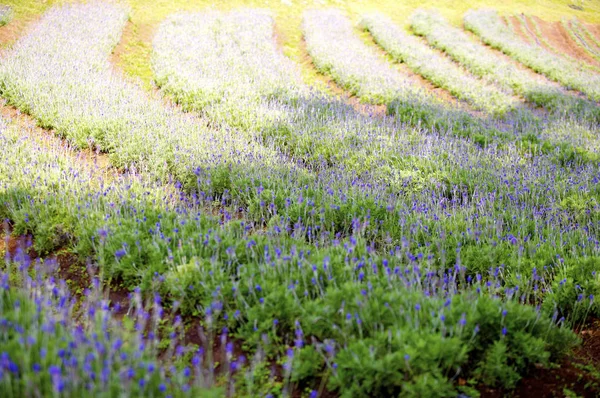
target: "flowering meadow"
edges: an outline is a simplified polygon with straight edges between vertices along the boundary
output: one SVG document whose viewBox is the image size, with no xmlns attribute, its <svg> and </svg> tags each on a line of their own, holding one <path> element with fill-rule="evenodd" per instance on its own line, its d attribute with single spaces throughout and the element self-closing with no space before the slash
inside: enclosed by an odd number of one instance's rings
<svg viewBox="0 0 600 398">
<path fill-rule="evenodd" d="M 382 13 L 365 13 L 353 18 L 340 9 L 308 9 L 297 17 L 311 67 L 345 96 L 337 96 L 306 81 L 302 65 L 285 56 L 277 39 L 277 18 L 271 10 L 258 8 L 206 9 L 173 13 L 155 25 L 148 60 L 157 89 L 150 92 L 122 74 L 109 58 L 129 25 L 131 9 L 123 3 L 94 1 L 50 7 L 19 39 L 0 54 L 0 94 L 5 102 L 0 120 L 0 212 L 3 228 L 4 265 L 0 271 L 0 397 L 218 397 L 222 396 L 475 397 L 489 387 L 508 394 L 535 370 L 554 368 L 582 344 L 578 331 L 600 313 L 600 150 L 600 108 L 594 86 L 600 75 L 537 47 L 531 49 L 490 11 L 473 11 L 465 14 L 465 27 L 481 37 L 464 32 L 434 10 L 419 10 L 406 17 L 406 28 Z M 568 21 L 573 32 L 590 44 L 592 34 L 576 21 Z"/>
</svg>

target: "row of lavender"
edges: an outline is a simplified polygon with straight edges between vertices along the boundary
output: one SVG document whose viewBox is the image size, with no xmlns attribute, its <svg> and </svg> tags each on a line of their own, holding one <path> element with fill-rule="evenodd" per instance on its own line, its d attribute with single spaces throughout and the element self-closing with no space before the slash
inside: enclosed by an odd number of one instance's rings
<svg viewBox="0 0 600 398">
<path fill-rule="evenodd" d="M 594 36 L 594 34 L 581 22 L 575 18 L 570 20 L 564 19 L 560 22 L 569 35 L 571 39 L 583 49 L 592 57 L 600 62 L 600 39 Z"/>
<path fill-rule="evenodd" d="M 177 64 L 160 79 L 174 97 L 180 93 L 209 117 L 224 131 L 267 154 L 256 157 L 258 177 L 241 178 L 249 165 L 237 163 L 243 154 L 215 152 L 211 159 L 222 174 L 210 173 L 211 185 L 221 183 L 224 189 L 207 192 L 202 184 L 204 158 L 192 157 L 182 166 L 170 152 L 193 149 L 192 139 L 203 140 L 218 134 L 188 120 L 177 125 L 180 116 L 168 114 L 164 119 L 176 125 L 164 147 L 138 146 L 134 161 L 147 185 L 101 181 L 86 185 L 70 163 L 50 157 L 45 163 L 53 172 L 39 179 L 19 162 L 39 164 L 45 153 L 35 150 L 25 157 L 27 141 L 8 138 L 6 147 L 17 151 L 3 153 L 2 216 L 11 220 L 17 233 L 32 232 L 39 252 L 70 244 L 82 258 L 93 258 L 107 278 L 123 280 L 129 287 L 140 283 L 146 293 L 157 287 L 181 302 L 180 311 L 205 317 L 205 325 L 226 326 L 251 350 L 260 348 L 283 364 L 283 385 L 317 390 L 326 385 L 346 395 L 380 395 L 387 392 L 456 394 L 451 378 L 468 365 L 471 375 L 492 384 L 512 386 L 529 365 L 554 360 L 574 339 L 562 326 L 597 310 L 593 297 L 597 284 L 593 270 L 598 252 L 597 164 L 575 165 L 569 161 L 555 162 L 564 153 L 528 154 L 513 144 L 491 145 L 483 150 L 467 142 L 434 134 L 424 135 L 389 121 L 363 118 L 325 97 L 310 103 L 311 93 L 288 77 L 295 76 L 268 40 L 273 22 L 262 13 L 249 13 L 264 44 L 255 46 L 237 15 L 222 14 L 175 17 L 158 30 L 156 71 L 160 75 L 160 40 L 176 40 L 178 23 L 191 30 L 210 25 L 216 35 L 182 53 L 190 62 Z M 60 110 L 65 103 L 80 113 L 70 121 L 84 134 L 106 131 L 88 118 L 93 108 L 67 100 L 75 85 L 94 94 L 96 78 L 106 83 L 102 98 L 143 105 L 126 109 L 117 115 L 129 124 L 114 124 L 104 147 L 110 154 L 121 150 L 128 129 L 149 120 L 148 135 L 159 134 L 162 127 L 147 110 L 155 103 L 111 74 L 95 75 L 106 68 L 108 46 L 75 80 L 59 80 L 80 69 L 80 64 L 57 63 L 60 78 L 50 73 L 17 76 L 14 69 L 0 76 L 13 91 L 4 94 L 41 121 L 42 109 Z M 61 47 L 59 39 L 17 47 L 10 60 L 24 59 L 34 64 L 40 48 L 77 60 L 98 43 L 81 36 L 82 46 Z M 64 32 L 75 33 L 93 17 L 109 20 L 114 8 L 91 4 L 54 10 Z M 272 135 L 285 134 L 285 143 L 304 133 L 299 121 L 287 122 L 297 108 L 305 109 L 311 124 L 304 152 L 292 152 L 265 137 L 264 130 L 273 124 Z M 316 141 L 321 138 L 340 142 L 326 163 L 308 159 L 282 173 L 276 159 L 327 148 Z M 57 95 L 23 100 L 19 91 L 41 78 Z M 188 191 L 164 195 L 164 186 L 148 182 L 163 181 L 169 173 Z M 195 52 L 216 42 L 226 42 L 206 64 L 199 64 Z M 388 173 L 356 176 L 358 167 L 370 159 L 367 170 L 380 164 Z M 281 385 L 255 375 L 255 385 L 276 391 Z M 233 81 L 227 71 L 213 68 L 229 63 L 243 79 Z M 224 105 L 218 104 L 223 94 L 243 100 Z M 181 181 L 187 166 L 198 178 Z M 276 125 L 277 116 L 262 117 L 276 109 L 285 123 Z M 245 112 L 239 124 L 225 113 Z M 570 125 L 552 125 L 557 134 L 564 134 Z M 219 217 L 208 216 L 211 210 L 217 200 Z M 68 137 L 72 129 L 65 123 L 62 132 Z M 354 165 L 346 159 L 358 152 Z M 164 161 L 170 168 L 154 169 Z M 384 368 L 391 377 L 380 378 Z M 540 304 L 538 310 L 524 303 Z"/>
<path fill-rule="evenodd" d="M 450 57 L 466 66 L 473 75 L 466 72 L 446 57 L 432 49 L 418 39 L 404 32 L 388 19 L 380 15 L 371 15 L 363 18 L 361 25 L 371 33 L 376 41 L 398 62 L 404 62 L 414 70 L 437 85 L 447 89 L 455 95 L 483 108 L 485 103 L 488 111 L 503 116 L 504 123 L 483 126 L 484 137 L 496 136 L 507 137 L 499 131 L 510 132 L 509 141 L 520 140 L 525 147 L 536 145 L 546 152 L 559 147 L 577 155 L 580 160 L 594 162 L 599 158 L 597 152 L 586 150 L 590 147 L 582 144 L 577 136 L 573 142 L 566 136 L 553 140 L 546 132 L 570 119 L 583 124 L 584 129 L 593 130 L 600 117 L 600 107 L 594 102 L 566 92 L 540 77 L 515 66 L 475 41 L 460 30 L 452 27 L 437 13 L 430 11 L 417 11 L 411 18 L 412 28 L 418 34 L 425 35 L 430 43 L 445 51 Z M 318 68 L 365 101 L 388 104 L 388 112 L 398 117 L 407 114 L 415 118 L 426 126 L 436 125 L 440 118 L 448 120 L 443 124 L 461 135 L 469 136 L 477 142 L 482 142 L 479 128 L 471 115 L 464 111 L 454 111 L 450 117 L 446 108 L 419 109 L 406 104 L 419 95 L 402 94 L 400 84 L 378 81 L 383 76 L 399 76 L 392 67 L 356 36 L 348 19 L 338 10 L 309 11 L 304 18 L 304 31 L 308 49 Z M 511 97 L 513 93 L 522 95 L 531 102 L 545 107 L 549 112 L 543 121 L 525 104 Z M 377 67 L 386 73 L 379 75 L 371 72 Z M 340 48 L 334 49 L 329 43 L 339 43 Z M 501 86 L 506 92 L 499 91 L 495 85 Z M 457 124 L 451 121 L 457 118 L 461 123 Z M 376 92 L 387 89 L 387 94 Z M 435 102 L 430 97 L 424 101 Z"/>
<path fill-rule="evenodd" d="M 523 41 L 501 21 L 500 17 L 495 11 L 487 10 L 480 10 L 476 11 L 469 11 L 464 18 L 465 27 L 479 36 L 483 41 L 491 46 L 500 50 L 533 69 L 566 86 L 583 92 L 595 101 L 600 101 L 600 75 L 585 68 L 583 63 L 562 58 L 535 44 L 531 45 Z"/>
<path fill-rule="evenodd" d="M 444 57 L 414 36 L 404 31 L 399 27 L 394 25 L 392 21 L 380 14 L 375 14 L 364 17 L 361 23 L 373 36 L 376 41 L 397 61 L 406 63 L 410 68 L 438 86 L 446 89 L 455 96 L 466 101 L 477 109 L 484 111 L 501 115 L 515 109 L 518 105 L 518 101 L 495 87 L 471 75 L 465 73 L 459 65 Z"/>
<path fill-rule="evenodd" d="M 24 277 L 13 271 L 5 282 L 2 333 L 2 391 L 15 397 L 29 392 L 56 393 L 66 396 L 126 393 L 136 396 L 193 396 L 217 383 L 216 396 L 226 391 L 255 396 L 308 388 L 312 397 L 320 394 L 326 380 L 330 389 L 349 395 L 370 395 L 392 390 L 421 395 L 435 387 L 441 397 L 455 394 L 452 377 L 468 364 L 479 363 L 475 374 L 490 384 L 512 386 L 528 366 L 555 360 L 577 341 L 565 326 L 596 310 L 594 258 L 575 263 L 566 254 L 561 266 L 519 273 L 513 264 L 473 273 L 467 244 L 448 254 L 457 266 L 447 270 L 440 268 L 437 257 L 414 245 L 420 232 L 413 221 L 402 245 L 386 253 L 375 250 L 361 232 L 369 226 L 357 223 L 354 235 L 321 247 L 275 225 L 262 234 L 242 222 L 209 215 L 191 199 L 143 174 L 106 177 L 93 165 L 86 165 L 55 140 L 39 139 L 13 125 L 0 131 L 4 149 L 0 169 L 2 177 L 2 216 L 12 220 L 16 234 L 33 233 L 37 251 L 66 245 L 84 258 L 95 259 L 101 277 L 142 284 L 144 292 L 163 291 L 181 312 L 202 316 L 204 329 L 215 334 L 223 327 L 257 355 L 250 361 L 226 348 L 224 357 L 231 364 L 219 375 L 213 374 L 214 364 L 198 347 L 173 346 L 160 356 L 174 361 L 175 368 L 155 361 L 164 340 L 177 343 L 169 328 L 159 329 L 158 308 L 150 315 L 139 306 L 139 298 L 131 300 L 138 312 L 128 314 L 136 326 L 133 330 L 119 326 L 95 287 L 81 309 L 83 318 L 77 317 L 65 288 L 50 281 L 51 297 L 42 301 L 27 280 L 29 261 L 25 252 L 17 252 L 9 266 L 20 266 Z M 268 375 L 272 359 L 282 364 L 282 383 Z M 524 244 L 511 234 L 505 246 L 500 236 L 498 244 L 506 250 Z M 50 272 L 52 264 L 37 264 L 37 272 Z M 392 376 L 379 383 L 382 365 Z M 404 210 L 406 217 L 416 217 L 423 210 Z M 48 329 L 57 317 L 63 320 L 55 329 Z M 457 218 L 457 209 L 445 209 Z M 518 262 L 528 262 L 526 255 L 521 255 Z M 210 339 L 203 349 L 211 350 Z M 476 229 L 475 236 L 485 239 Z"/>
<path fill-rule="evenodd" d="M 341 166 L 369 181 L 381 181 L 394 187 L 401 176 L 396 172 L 400 165 L 393 161 L 409 154 L 407 148 L 416 149 L 406 139 L 405 134 L 397 135 L 397 131 L 418 135 L 395 120 L 376 121 L 355 111 L 352 107 L 313 91 L 301 82 L 299 69 L 280 54 L 273 40 L 273 20 L 266 10 L 245 10 L 232 13 L 178 14 L 171 17 L 159 27 L 154 42 L 153 65 L 159 87 L 187 110 L 197 112 L 225 128 L 236 128 L 287 156 L 300 160 L 311 170 L 327 168 L 334 164 L 338 170 Z"/>
<path fill-rule="evenodd" d="M 442 51 L 449 57 L 466 69 L 473 75 L 504 89 L 506 92 L 522 96 L 531 103 L 543 107 L 558 117 L 577 116 L 575 117 L 593 122 L 598 120 L 598 108 L 595 103 L 568 93 L 539 76 L 521 67 L 498 55 L 477 41 L 460 29 L 454 27 L 438 12 L 431 10 L 419 10 L 410 17 L 410 27 L 415 34 L 423 36 L 429 45 Z M 368 18 L 365 23 L 367 28 L 371 29 L 375 22 L 370 22 Z M 393 48 L 391 43 L 386 49 L 390 51 L 400 51 Z M 372 33 L 377 37 L 377 33 Z"/>
</svg>

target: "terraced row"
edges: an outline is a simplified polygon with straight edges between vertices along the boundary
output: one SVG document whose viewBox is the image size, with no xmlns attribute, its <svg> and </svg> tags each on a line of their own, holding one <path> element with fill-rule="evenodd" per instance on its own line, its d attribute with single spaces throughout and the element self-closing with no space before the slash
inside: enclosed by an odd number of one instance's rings
<svg viewBox="0 0 600 398">
<path fill-rule="evenodd" d="M 475 75 L 488 80 L 504 88 L 522 96 L 533 104 L 544 107 L 560 117 L 568 118 L 574 115 L 578 118 L 596 122 L 600 119 L 600 108 L 593 102 L 569 94 L 518 66 L 479 43 L 460 29 L 453 27 L 437 12 L 424 10 L 415 13 L 410 19 L 411 27 L 415 33 L 424 37 L 429 44 L 443 51 Z"/>
<path fill-rule="evenodd" d="M 392 21 L 380 14 L 365 16 L 361 23 L 373 36 L 380 45 L 399 62 L 404 62 L 412 69 L 438 86 L 445 88 L 459 99 L 463 99 L 476 108 L 497 115 L 503 115 L 516 109 L 519 104 L 515 99 L 477 78 L 465 73 L 458 65 L 437 53 L 421 41 L 394 25 Z"/>
<path fill-rule="evenodd" d="M 487 44 L 502 51 L 536 71 L 568 87 L 581 91 L 595 101 L 600 101 L 600 75 L 583 67 L 582 63 L 578 63 L 561 58 L 536 45 L 530 45 L 520 40 L 517 35 L 504 25 L 495 11 L 487 10 L 472 11 L 467 12 L 464 18 L 465 28 L 475 33 Z"/>
<path fill-rule="evenodd" d="M 600 61 L 600 40 L 595 37 L 580 21 L 575 18 L 570 20 L 564 19 L 560 22 L 569 35 L 570 38 L 592 57 L 598 61 Z"/>
</svg>

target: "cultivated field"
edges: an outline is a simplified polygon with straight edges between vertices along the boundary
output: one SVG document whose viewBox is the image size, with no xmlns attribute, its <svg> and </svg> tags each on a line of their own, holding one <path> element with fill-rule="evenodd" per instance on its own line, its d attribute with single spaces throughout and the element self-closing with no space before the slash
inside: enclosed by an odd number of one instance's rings
<svg viewBox="0 0 600 398">
<path fill-rule="evenodd" d="M 0 203 L 2 268 L 0 272 L 0 397 L 478 397 L 594 397 L 600 394 L 600 232 L 600 5 L 591 1 L 362 1 L 150 1 L 0 1 Z"/>
</svg>

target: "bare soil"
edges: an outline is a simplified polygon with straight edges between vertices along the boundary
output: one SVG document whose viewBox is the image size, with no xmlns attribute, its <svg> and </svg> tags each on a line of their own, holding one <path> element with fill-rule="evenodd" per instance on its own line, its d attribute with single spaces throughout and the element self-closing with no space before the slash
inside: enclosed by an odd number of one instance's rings
<svg viewBox="0 0 600 398">
<path fill-rule="evenodd" d="M 520 19 L 516 16 L 507 17 L 508 22 L 509 22 L 508 26 L 524 41 L 529 44 L 535 43 L 535 40 L 528 31 L 524 30 Z"/>
<path fill-rule="evenodd" d="M 585 25 L 587 28 L 598 41 L 600 41 L 600 25 L 586 24 Z"/>
<path fill-rule="evenodd" d="M 7 24 L 1 27 L 0 28 L 0 48 L 8 47 L 12 44 L 27 31 L 28 27 L 33 24 L 41 18 L 39 16 L 26 19 L 16 19 L 11 21 Z"/>
<path fill-rule="evenodd" d="M 585 62 L 594 66 L 600 66 L 600 63 L 592 57 L 571 38 L 563 25 L 559 22 L 548 22 L 534 16 L 532 17 L 540 28 L 543 35 L 554 48 L 554 49 L 559 51 L 561 55 L 567 55 L 571 57 Z"/>
</svg>

